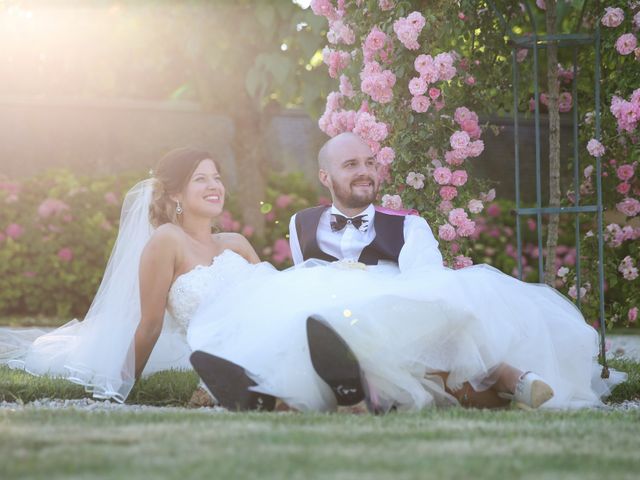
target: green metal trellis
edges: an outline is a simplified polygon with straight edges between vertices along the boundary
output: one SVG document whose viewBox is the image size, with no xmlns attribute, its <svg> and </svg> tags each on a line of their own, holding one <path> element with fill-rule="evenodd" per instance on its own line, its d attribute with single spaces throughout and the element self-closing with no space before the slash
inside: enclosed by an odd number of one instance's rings
<svg viewBox="0 0 640 480">
<path fill-rule="evenodd" d="M 523 279 L 522 252 L 521 217 L 535 215 L 537 221 L 538 269 L 540 282 L 544 280 L 542 221 L 542 216 L 550 214 L 575 214 L 576 270 L 576 284 L 577 294 L 576 305 L 580 308 L 581 273 L 580 246 L 580 213 L 597 213 L 599 302 L 600 354 L 603 365 L 601 376 L 608 379 L 609 373 L 606 361 L 605 346 L 604 273 L 603 205 L 602 200 L 601 159 L 596 156 L 596 184 L 597 200 L 595 204 L 587 205 L 580 205 L 579 154 L 579 126 L 577 92 L 577 79 L 578 75 L 577 60 L 578 48 L 591 46 L 594 50 L 595 126 L 595 138 L 599 140 L 601 134 L 600 93 L 600 29 L 599 22 L 595 22 L 594 31 L 590 33 L 580 33 L 579 31 L 589 0 L 585 0 L 573 34 L 539 35 L 537 22 L 528 2 L 522 2 L 528 17 L 532 33 L 525 35 L 515 34 L 508 21 L 493 0 L 486 0 L 509 36 L 508 42 L 512 49 L 514 137 L 515 141 L 515 205 L 518 264 L 519 279 Z M 571 48 L 573 65 L 572 93 L 573 97 L 573 181 L 575 192 L 574 207 L 543 207 L 542 203 L 539 86 L 540 67 L 539 62 L 540 50 L 548 47 L 551 42 L 557 44 L 558 48 Z M 535 134 L 536 190 L 536 206 L 532 208 L 522 208 L 520 202 L 519 115 L 518 111 L 519 97 L 518 86 L 520 75 L 517 53 L 518 49 L 527 49 L 533 51 L 533 75 L 535 110 L 534 114 Z M 600 2 L 595 0 L 596 12 L 600 11 Z"/>
</svg>

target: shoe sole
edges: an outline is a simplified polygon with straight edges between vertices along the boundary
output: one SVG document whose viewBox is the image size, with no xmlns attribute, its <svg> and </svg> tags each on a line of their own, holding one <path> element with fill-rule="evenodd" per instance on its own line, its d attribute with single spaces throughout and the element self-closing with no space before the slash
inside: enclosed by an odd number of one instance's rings
<svg viewBox="0 0 640 480">
<path fill-rule="evenodd" d="M 307 320 L 307 337 L 312 365 L 319 376 L 332 390 L 339 406 L 352 406 L 365 399 L 365 389 L 363 385 L 362 376 L 358 360 L 350 348 L 346 343 L 325 320 L 318 317 L 311 316 Z"/>
<path fill-rule="evenodd" d="M 538 380 L 534 380 L 531 385 L 531 406 L 521 402 L 514 402 L 514 406 L 519 409 L 526 410 L 533 410 L 538 408 L 552 398 L 554 395 L 553 389 L 549 385 L 542 381 Z"/>
<path fill-rule="evenodd" d="M 201 351 L 194 351 L 190 357 L 190 362 L 209 390 L 222 407 L 234 411 L 262 410 L 269 411 L 274 410 L 276 401 L 275 397 L 249 390 L 249 387 L 257 385 L 252 379 L 248 377 L 244 368 L 227 360 Z"/>
</svg>

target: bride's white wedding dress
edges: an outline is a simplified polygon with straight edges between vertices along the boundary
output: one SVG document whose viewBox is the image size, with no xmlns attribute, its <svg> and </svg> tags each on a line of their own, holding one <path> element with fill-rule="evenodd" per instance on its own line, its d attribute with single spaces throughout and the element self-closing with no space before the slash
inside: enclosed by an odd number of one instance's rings
<svg viewBox="0 0 640 480">
<path fill-rule="evenodd" d="M 313 313 L 324 317 L 354 350 L 369 382 L 383 404 L 394 404 L 402 409 L 420 409 L 430 405 L 458 404 L 444 389 L 441 379 L 433 372 L 450 372 L 448 386 L 454 390 L 468 380 L 477 389 L 487 389 L 487 376 L 502 362 L 538 373 L 552 386 L 556 395 L 544 407 L 569 408 L 599 405 L 612 386 L 624 380 L 624 374 L 612 371 L 612 378 L 604 382 L 599 376 L 601 369 L 597 362 L 598 336 L 571 302 L 550 287 L 523 283 L 489 266 L 482 265 L 455 271 L 444 268 L 431 268 L 401 274 L 396 267 L 368 269 L 347 268 L 343 263 L 309 262 L 281 273 L 268 264 L 251 265 L 234 252 L 228 250 L 217 256 L 211 266 L 198 268 L 178 278 L 172 288 L 169 299 L 173 315 L 184 330 L 191 349 L 209 352 L 243 366 L 257 383 L 256 390 L 273 395 L 302 410 L 330 410 L 336 405 L 333 395 L 312 368 L 306 340 L 306 318 Z"/>
</svg>

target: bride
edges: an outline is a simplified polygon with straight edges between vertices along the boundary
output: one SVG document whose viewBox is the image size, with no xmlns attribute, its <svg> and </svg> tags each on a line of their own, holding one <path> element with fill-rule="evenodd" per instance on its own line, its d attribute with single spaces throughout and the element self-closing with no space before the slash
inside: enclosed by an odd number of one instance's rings
<svg viewBox="0 0 640 480">
<path fill-rule="evenodd" d="M 500 311 L 493 326 L 474 323 L 469 312 L 456 306 L 456 296 L 463 292 L 450 292 L 449 302 L 434 301 L 421 283 L 426 278 L 398 276 L 344 268 L 338 263 L 310 262 L 283 272 L 260 260 L 245 237 L 231 233 L 211 233 L 211 221 L 222 213 L 225 192 L 216 163 L 208 153 L 184 147 L 170 152 L 159 162 L 154 179 L 138 183 L 125 197 L 118 236 L 100 288 L 83 322 L 75 321 L 34 339 L 34 332 L 0 332 L 0 361 L 34 374 L 59 376 L 84 386 L 95 398 L 125 401 L 137 377 L 165 369 L 187 368 L 190 351 L 202 350 L 243 366 L 256 385 L 251 389 L 280 399 L 300 410 L 334 410 L 336 397 L 312 368 L 306 341 L 305 322 L 309 314 L 322 314 L 359 352 L 368 381 L 387 402 L 409 410 L 436 404 L 494 405 L 485 393 L 492 389 L 512 394 L 516 383 L 507 380 L 516 370 L 508 364 L 501 328 L 530 329 L 530 338 L 520 338 L 521 352 L 514 358 L 522 366 L 544 367 L 545 372 L 559 372 L 561 396 L 556 390 L 555 407 L 596 405 L 608 390 L 594 379 L 593 340 L 579 325 L 562 322 L 558 331 L 548 331 L 548 323 L 532 324 L 526 319 L 508 327 L 504 322 L 509 316 Z M 566 315 L 566 300 L 559 297 L 543 308 L 544 313 Z M 444 269 L 430 272 L 428 285 L 454 273 Z M 531 344 L 541 339 L 545 342 L 542 349 Z M 576 310 L 572 318 L 582 319 Z M 558 346 L 568 349 L 557 353 Z"/>
</svg>

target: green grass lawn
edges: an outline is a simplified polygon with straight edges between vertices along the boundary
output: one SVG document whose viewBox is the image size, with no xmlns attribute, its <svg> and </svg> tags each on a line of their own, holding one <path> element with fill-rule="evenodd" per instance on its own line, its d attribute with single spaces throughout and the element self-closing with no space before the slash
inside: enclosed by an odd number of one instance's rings
<svg viewBox="0 0 640 480">
<path fill-rule="evenodd" d="M 431 410 L 416 414 L 391 414 L 382 417 L 336 414 L 332 415 L 279 413 L 208 413 L 200 411 L 162 412 L 86 412 L 70 410 L 41 411 L 30 409 L 12 411 L 0 410 L 0 479 L 64 479 L 210 478 L 231 479 L 244 478 L 275 479 L 293 478 L 370 479 L 458 479 L 566 478 L 571 479 L 636 478 L 640 467 L 638 444 L 640 412 L 598 411 L 557 412 L 477 411 L 456 409 Z"/>
<path fill-rule="evenodd" d="M 65 380 L 31 375 L 19 370 L 14 370 L 0 366 L 0 401 L 18 401 L 26 403 L 38 399 L 47 398 L 70 399 L 89 397 L 82 387 L 69 382 Z M 198 376 L 193 372 L 166 371 L 160 372 L 138 381 L 127 399 L 127 403 L 163 406 L 186 406 L 198 383 Z M 640 363 L 627 360 L 613 360 L 609 362 L 610 367 L 626 372 L 629 376 L 628 381 L 618 386 L 611 396 L 607 401 L 616 403 L 632 399 L 640 398 Z"/>
</svg>

